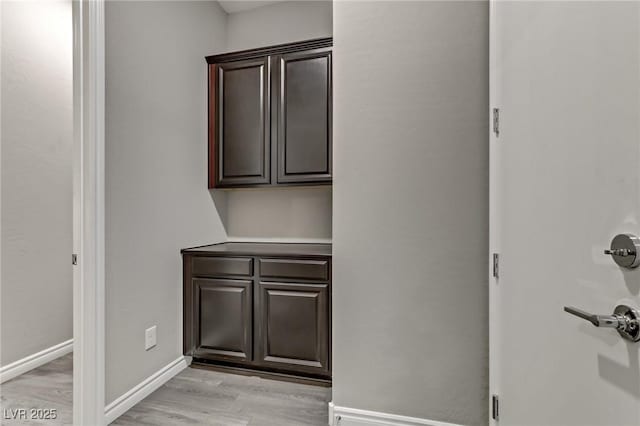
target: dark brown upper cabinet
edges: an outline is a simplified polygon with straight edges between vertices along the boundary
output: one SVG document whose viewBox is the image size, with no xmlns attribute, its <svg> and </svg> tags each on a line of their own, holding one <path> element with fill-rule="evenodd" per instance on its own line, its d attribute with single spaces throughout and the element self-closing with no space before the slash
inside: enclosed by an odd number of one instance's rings
<svg viewBox="0 0 640 426">
<path fill-rule="evenodd" d="M 209 118 L 217 121 L 216 131 L 218 157 L 217 166 L 217 185 L 222 186 L 230 186 L 248 184 L 264 184 L 270 182 L 270 163 L 269 159 L 270 145 L 270 68 L 268 58 L 257 59 L 218 64 L 216 68 L 217 89 L 216 116 Z"/>
<path fill-rule="evenodd" d="M 325 38 L 206 57 L 209 67 L 209 188 L 219 188 L 329 184 L 332 178 L 332 38 Z"/>
<path fill-rule="evenodd" d="M 286 54 L 279 57 L 279 86 L 278 113 L 279 120 L 278 131 L 278 183 L 305 182 L 323 182 L 331 179 L 331 69 L 331 49 L 319 49 L 317 50 Z"/>
</svg>

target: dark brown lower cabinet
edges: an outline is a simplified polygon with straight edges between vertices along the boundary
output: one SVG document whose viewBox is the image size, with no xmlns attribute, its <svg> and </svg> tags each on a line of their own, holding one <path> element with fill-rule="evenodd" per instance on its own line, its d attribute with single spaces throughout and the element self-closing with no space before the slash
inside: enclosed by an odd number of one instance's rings
<svg viewBox="0 0 640 426">
<path fill-rule="evenodd" d="M 252 307 L 252 282 L 245 280 L 211 279 L 198 278 L 192 280 L 195 295 L 196 341 L 194 356 L 215 360 L 225 360 L 245 362 L 251 360 L 252 354 L 252 320 L 253 316 Z"/>
<path fill-rule="evenodd" d="M 331 331 L 331 306 L 330 257 L 286 257 L 251 255 L 236 256 L 227 254 L 191 252 L 183 251 L 184 273 L 184 354 L 193 357 L 194 362 L 241 368 L 326 381 L 331 379 L 330 353 Z"/>
<path fill-rule="evenodd" d="M 260 282 L 256 315 L 256 359 L 261 365 L 305 373 L 329 375 L 329 284 L 287 283 Z"/>
</svg>

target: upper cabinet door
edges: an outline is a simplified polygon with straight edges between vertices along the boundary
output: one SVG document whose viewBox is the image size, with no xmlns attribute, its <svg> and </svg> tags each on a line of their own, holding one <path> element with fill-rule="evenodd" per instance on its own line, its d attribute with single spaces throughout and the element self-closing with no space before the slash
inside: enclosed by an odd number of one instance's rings
<svg viewBox="0 0 640 426">
<path fill-rule="evenodd" d="M 264 184 L 270 183 L 270 65 L 268 57 L 256 59 L 211 65 L 210 71 L 215 74 L 215 120 L 215 145 L 214 152 L 218 157 L 211 162 L 217 167 L 215 183 L 216 187 Z"/>
<path fill-rule="evenodd" d="M 307 183 L 331 181 L 332 163 L 332 102 L 331 98 L 332 88 L 332 57 L 330 49 L 316 49 L 307 51 L 285 54 L 278 57 L 279 80 L 277 84 L 278 88 L 278 170 L 277 179 L 278 183 Z"/>
</svg>

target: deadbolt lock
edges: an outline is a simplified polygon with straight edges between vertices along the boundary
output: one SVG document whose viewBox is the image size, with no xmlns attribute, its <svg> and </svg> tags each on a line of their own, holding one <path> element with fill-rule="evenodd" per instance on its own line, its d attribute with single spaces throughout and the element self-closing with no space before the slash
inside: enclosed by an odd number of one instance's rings
<svg viewBox="0 0 640 426">
<path fill-rule="evenodd" d="M 631 269 L 640 266 L 640 239 L 632 234 L 618 234 L 613 239 L 611 243 L 610 249 L 603 250 L 605 254 L 610 255 L 619 266 Z"/>
</svg>

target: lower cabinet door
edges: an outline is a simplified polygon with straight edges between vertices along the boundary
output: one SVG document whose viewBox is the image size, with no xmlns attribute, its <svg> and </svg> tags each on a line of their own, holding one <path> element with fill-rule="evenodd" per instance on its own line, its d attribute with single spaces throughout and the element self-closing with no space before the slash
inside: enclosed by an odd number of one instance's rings
<svg viewBox="0 0 640 426">
<path fill-rule="evenodd" d="M 329 284 L 309 284 L 260 282 L 257 296 L 256 325 L 256 362 L 263 366 L 287 372 L 311 374 L 324 377 L 330 377 L 329 355 L 330 330 L 329 313 Z"/>
<path fill-rule="evenodd" d="M 250 362 L 252 358 L 252 281 L 246 280 L 216 279 L 193 279 L 195 314 L 194 320 L 196 345 L 194 356 L 200 358 L 237 362 Z"/>
</svg>

